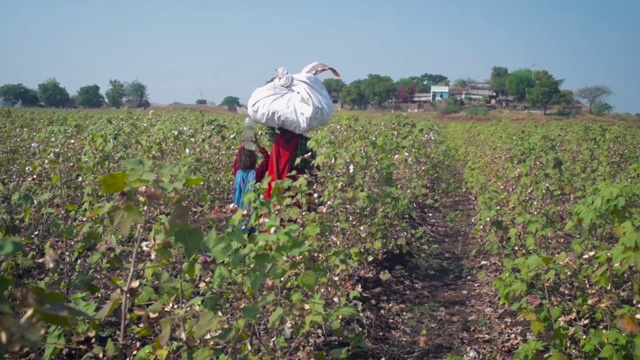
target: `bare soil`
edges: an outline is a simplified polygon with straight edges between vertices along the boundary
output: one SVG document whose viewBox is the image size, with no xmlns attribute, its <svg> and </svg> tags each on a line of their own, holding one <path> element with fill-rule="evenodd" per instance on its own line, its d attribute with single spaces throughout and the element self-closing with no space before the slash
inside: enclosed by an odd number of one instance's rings
<svg viewBox="0 0 640 360">
<path fill-rule="evenodd" d="M 463 192 L 442 200 L 437 206 L 417 205 L 413 216 L 408 220 L 415 226 L 426 226 L 428 235 L 421 239 L 415 239 L 408 253 L 390 253 L 380 261 L 369 265 L 353 283 L 362 287 L 361 303 L 365 340 L 371 348 L 353 354 L 349 359 L 444 359 L 450 355 L 465 359 L 511 359 L 514 351 L 527 336 L 528 323 L 517 320 L 517 314 L 510 313 L 499 301 L 499 296 L 492 287 L 491 278 L 498 273 L 500 265 L 499 260 L 474 249 L 480 249 L 480 241 L 472 236 L 473 216 L 476 212 L 474 200 Z M 384 282 L 379 275 L 387 270 L 392 276 Z"/>
</svg>

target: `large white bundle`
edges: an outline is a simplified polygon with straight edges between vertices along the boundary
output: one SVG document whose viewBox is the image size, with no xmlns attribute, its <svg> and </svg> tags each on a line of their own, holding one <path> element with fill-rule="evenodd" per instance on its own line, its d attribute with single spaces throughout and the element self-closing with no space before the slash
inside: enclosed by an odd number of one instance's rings
<svg viewBox="0 0 640 360">
<path fill-rule="evenodd" d="M 273 81 L 255 90 L 248 101 L 247 108 L 249 117 L 256 123 L 275 128 L 281 127 L 299 134 L 303 134 L 328 123 L 332 115 L 333 109 L 333 103 L 330 95 L 320 79 L 316 75 L 330 69 L 335 76 L 340 77 L 338 72 L 325 64 L 316 62 L 309 65 L 298 74 L 289 74 L 287 70 L 283 68 L 277 69 L 277 76 Z"/>
</svg>

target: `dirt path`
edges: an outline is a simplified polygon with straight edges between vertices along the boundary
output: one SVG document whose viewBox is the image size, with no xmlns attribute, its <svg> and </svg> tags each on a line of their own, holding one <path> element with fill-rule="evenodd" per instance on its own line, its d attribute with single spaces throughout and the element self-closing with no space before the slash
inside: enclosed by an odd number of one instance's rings
<svg viewBox="0 0 640 360">
<path fill-rule="evenodd" d="M 365 339 L 372 349 L 354 354 L 350 359 L 510 359 L 514 350 L 526 335 L 525 327 L 515 322 L 515 317 L 499 304 L 499 298 L 491 284 L 491 276 L 495 275 L 500 265 L 498 260 L 482 254 L 471 254 L 479 243 L 472 237 L 473 217 L 476 212 L 474 202 L 467 194 L 457 194 L 441 201 L 437 206 L 420 205 L 409 221 L 417 226 L 423 225 L 426 229 L 425 239 L 416 239 L 413 251 L 406 254 L 390 254 L 369 269 L 369 273 L 355 280 L 362 286 L 363 294 L 360 300 L 364 319 Z M 385 282 L 378 275 L 386 270 L 392 275 Z M 482 271 L 487 272 L 486 278 L 477 274 Z"/>
</svg>

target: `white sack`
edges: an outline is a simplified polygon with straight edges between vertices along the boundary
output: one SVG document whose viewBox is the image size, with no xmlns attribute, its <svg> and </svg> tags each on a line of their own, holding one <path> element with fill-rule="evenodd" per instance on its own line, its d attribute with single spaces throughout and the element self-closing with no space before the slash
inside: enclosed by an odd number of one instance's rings
<svg viewBox="0 0 640 360">
<path fill-rule="evenodd" d="M 248 115 L 254 122 L 274 128 L 281 127 L 299 134 L 305 133 L 327 124 L 332 116 L 333 106 L 331 97 L 319 78 L 314 75 L 330 69 L 334 75 L 340 77 L 336 70 L 321 63 L 311 63 L 299 74 L 289 74 L 287 70 L 283 68 L 277 69 L 277 77 L 271 82 L 254 90 L 247 104 Z"/>
</svg>

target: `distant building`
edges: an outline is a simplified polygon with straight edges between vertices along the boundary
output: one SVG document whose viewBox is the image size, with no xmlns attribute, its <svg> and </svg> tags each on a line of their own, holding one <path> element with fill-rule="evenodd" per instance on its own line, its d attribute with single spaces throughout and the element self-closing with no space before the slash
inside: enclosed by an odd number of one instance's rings
<svg viewBox="0 0 640 360">
<path fill-rule="evenodd" d="M 431 86 L 431 101 L 438 101 L 449 98 L 449 86 L 448 86 L 435 85 Z"/>
<path fill-rule="evenodd" d="M 423 102 L 430 101 L 431 99 L 431 94 L 429 93 L 415 93 L 411 99 L 409 100 L 412 102 Z"/>
<path fill-rule="evenodd" d="M 489 99 L 493 102 L 498 95 L 490 88 L 490 83 L 470 83 L 465 88 L 462 97 L 463 100 L 470 99 L 475 100 L 479 100 L 485 97 Z"/>
</svg>

